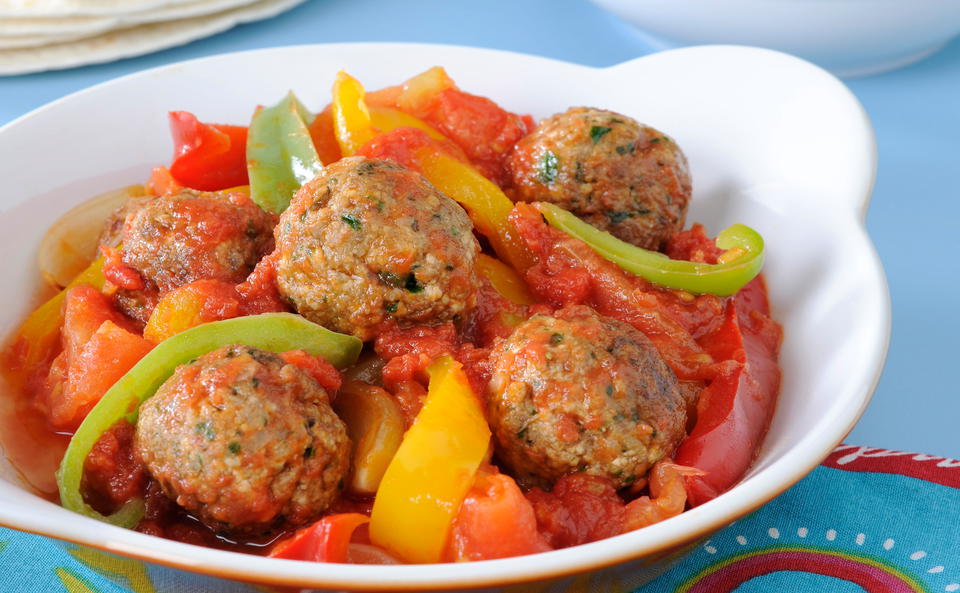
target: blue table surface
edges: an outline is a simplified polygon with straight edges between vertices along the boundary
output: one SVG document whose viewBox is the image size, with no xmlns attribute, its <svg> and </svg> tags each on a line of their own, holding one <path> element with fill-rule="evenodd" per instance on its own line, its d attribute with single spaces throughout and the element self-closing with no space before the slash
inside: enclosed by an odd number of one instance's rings
<svg viewBox="0 0 960 593">
<path fill-rule="evenodd" d="M 885 370 L 870 406 L 847 440 L 852 443 L 960 458 L 960 387 L 949 369 L 960 367 L 957 356 L 958 315 L 960 227 L 960 40 L 954 40 L 945 50 L 915 65 L 891 73 L 846 81 L 871 115 L 879 146 L 879 173 L 867 223 L 888 275 L 893 305 L 893 334 Z M 541 55 L 594 66 L 610 65 L 655 51 L 640 34 L 585 0 L 489 0 L 481 4 L 431 0 L 392 2 L 385 0 L 312 0 L 271 20 L 240 26 L 230 31 L 174 49 L 109 64 L 0 79 L 0 126 L 60 96 L 122 75 L 178 61 L 232 51 L 295 44 L 354 41 L 400 41 L 445 43 L 495 48 Z"/>
</svg>

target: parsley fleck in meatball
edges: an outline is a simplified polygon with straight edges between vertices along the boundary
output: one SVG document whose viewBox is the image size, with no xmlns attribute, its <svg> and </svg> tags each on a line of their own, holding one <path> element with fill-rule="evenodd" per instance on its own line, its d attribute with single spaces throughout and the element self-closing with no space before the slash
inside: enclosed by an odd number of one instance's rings
<svg viewBox="0 0 960 593">
<path fill-rule="evenodd" d="M 662 133 L 616 112 L 586 107 L 576 107 L 546 119 L 530 134 L 518 142 L 509 156 L 506 165 L 511 175 L 516 199 L 526 201 L 545 201 L 554 203 L 574 213 L 584 220 L 626 241 L 647 249 L 657 249 L 674 233 L 682 229 L 691 192 L 691 181 L 685 156 L 675 142 Z"/>
<path fill-rule="evenodd" d="M 296 527 L 317 518 L 340 493 L 349 462 L 350 443 L 344 424 L 332 410 L 326 390 L 307 372 L 272 353 L 239 345 L 232 345 L 215 350 L 178 369 L 142 407 L 136 426 L 134 450 L 169 497 L 217 531 L 235 535 L 256 535 L 280 527 Z"/>
<path fill-rule="evenodd" d="M 475 306 L 478 281 L 473 268 L 479 247 L 464 209 L 417 174 L 391 162 L 356 157 L 339 160 L 298 191 L 276 228 L 276 243 L 278 251 L 277 281 L 280 292 L 302 316 L 331 329 L 369 340 L 384 321 L 393 318 L 402 325 L 441 323 L 462 318 Z"/>
<path fill-rule="evenodd" d="M 608 478 L 622 488 L 642 478 L 654 463 L 673 452 L 683 436 L 686 420 L 686 405 L 676 378 L 649 340 L 634 328 L 617 320 L 600 316 L 587 306 L 574 306 L 558 311 L 555 316 L 535 315 L 517 327 L 512 335 L 495 346 L 491 355 L 492 376 L 489 389 L 488 413 L 500 460 L 525 482 L 548 486 L 564 475 L 581 471 Z"/>
</svg>

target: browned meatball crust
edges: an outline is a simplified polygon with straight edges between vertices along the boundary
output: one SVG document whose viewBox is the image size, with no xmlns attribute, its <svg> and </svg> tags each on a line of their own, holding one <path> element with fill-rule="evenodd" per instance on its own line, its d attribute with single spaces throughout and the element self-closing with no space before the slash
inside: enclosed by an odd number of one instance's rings
<svg viewBox="0 0 960 593">
<path fill-rule="evenodd" d="M 526 201 L 548 201 L 567 209 L 586 221 L 613 234 L 623 240 L 648 249 L 657 249 L 674 233 L 682 229 L 691 192 L 691 181 L 686 158 L 676 143 L 664 134 L 619 113 L 589 107 L 576 107 L 543 120 L 535 130 L 517 143 L 505 163 L 513 182 L 515 199 Z"/>
<path fill-rule="evenodd" d="M 351 157 L 336 162 L 298 191 L 288 209 L 283 213 L 276 230 L 277 259 L 277 281 L 280 292 L 301 315 L 328 328 L 367 340 L 373 337 L 378 326 L 391 317 L 404 325 L 438 323 L 461 319 L 475 306 L 478 283 L 473 267 L 479 247 L 464 209 L 417 174 L 388 161 Z"/>
<path fill-rule="evenodd" d="M 214 351 L 178 369 L 142 407 L 137 421 L 134 450 L 169 497 L 216 530 L 230 534 L 253 535 L 279 527 L 296 527 L 317 518 L 340 493 L 349 462 L 350 443 L 345 426 L 330 407 L 328 393 L 307 372 L 272 353 L 233 344 Z"/>
<path fill-rule="evenodd" d="M 649 340 L 634 328 L 617 320 L 600 316 L 587 306 L 572 306 L 559 311 L 554 316 L 536 315 L 518 326 L 512 335 L 495 346 L 491 355 L 492 376 L 489 389 L 488 416 L 495 437 L 497 457 L 524 482 L 548 486 L 563 475 L 581 471 L 608 478 L 621 488 L 640 480 L 655 462 L 672 453 L 683 437 L 686 421 L 686 406 L 676 378 Z"/>
<path fill-rule="evenodd" d="M 230 282 L 241 282 L 250 274 L 260 257 L 272 247 L 273 217 L 259 208 L 244 193 L 226 192 L 200 192 L 184 190 L 179 193 L 161 196 L 149 200 L 132 202 L 126 215 L 122 233 L 123 262 L 138 271 L 147 283 L 156 287 L 161 294 L 199 279 L 215 279 Z"/>
<path fill-rule="evenodd" d="M 123 232 L 126 219 L 128 214 L 141 208 L 148 202 L 155 198 L 152 196 L 132 196 L 121 206 L 112 212 L 109 217 L 105 220 L 98 239 L 98 244 L 105 247 L 114 248 L 121 246 L 123 239 Z"/>
</svg>

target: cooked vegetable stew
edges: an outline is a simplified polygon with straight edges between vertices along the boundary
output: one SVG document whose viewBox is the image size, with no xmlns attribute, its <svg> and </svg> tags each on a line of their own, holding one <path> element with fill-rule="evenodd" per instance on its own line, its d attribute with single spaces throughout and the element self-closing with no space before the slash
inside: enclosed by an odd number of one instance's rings
<svg viewBox="0 0 960 593">
<path fill-rule="evenodd" d="M 51 229 L 97 250 L 59 260 L 46 240 L 41 269 L 59 292 L 27 318 L 4 349 L 8 379 L 16 388 L 5 446 L 32 486 L 73 511 L 160 537 L 304 561 L 376 563 L 470 561 L 522 555 L 582 544 L 660 522 L 726 492 L 746 473 L 766 432 L 779 390 L 780 326 L 771 319 L 763 277 L 764 241 L 754 229 L 736 224 L 710 239 L 701 225 L 684 228 L 693 183 L 682 148 L 670 137 L 621 113 L 579 106 L 539 122 L 460 89 L 442 68 L 433 68 L 398 85 L 372 92 L 344 71 L 335 77 L 330 105 L 314 114 L 291 93 L 274 106 L 255 108 L 248 126 L 205 123 L 185 111 L 170 112 L 174 159 L 154 169 L 145 183 L 93 200 L 83 219 L 99 223 L 92 234 L 76 223 Z M 47 457 L 32 463 L 30 449 L 42 449 Z M 100 223 L 104 203 L 118 208 Z"/>
</svg>

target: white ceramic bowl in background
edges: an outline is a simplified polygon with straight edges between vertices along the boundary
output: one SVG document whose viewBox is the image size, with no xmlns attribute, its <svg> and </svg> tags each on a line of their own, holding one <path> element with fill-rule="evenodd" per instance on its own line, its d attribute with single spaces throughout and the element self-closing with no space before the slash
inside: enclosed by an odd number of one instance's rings
<svg viewBox="0 0 960 593">
<path fill-rule="evenodd" d="M 897 68 L 917 61 L 935 52 L 960 33 L 960 0 L 592 0 L 653 37 L 653 41 L 675 45 L 719 44 L 739 44 L 770 48 L 790 53 L 814 62 L 840 76 L 863 76 Z"/>
<path fill-rule="evenodd" d="M 0 200 L 0 249 L 7 255 L 0 292 L 0 335 L 9 334 L 28 311 L 39 282 L 33 253 L 45 229 L 67 208 L 98 192 L 144 180 L 152 167 L 171 158 L 166 112 L 175 108 L 195 112 L 202 121 L 245 123 L 255 105 L 275 103 L 290 87 L 314 110 L 327 104 L 334 73 L 344 67 L 372 89 L 396 82 L 436 64 L 445 65 L 464 90 L 492 97 L 509 109 L 542 117 L 575 105 L 592 105 L 624 112 L 673 136 L 689 157 L 694 183 L 694 198 L 688 220 L 704 222 L 713 234 L 735 221 L 749 224 L 766 236 L 768 253 L 766 272 L 775 316 L 784 326 L 782 394 L 770 430 L 754 467 L 739 485 L 712 501 L 661 524 L 583 546 L 538 555 L 485 562 L 422 566 L 366 566 L 310 563 L 253 557 L 163 540 L 78 516 L 27 491 L 9 467 L 0 472 L 0 524 L 186 569 L 241 580 L 334 589 L 395 590 L 453 590 L 559 578 L 546 592 L 593 584 L 605 591 L 627 591 L 664 569 L 662 558 L 770 500 L 809 472 L 848 432 L 867 404 L 880 374 L 889 336 L 890 312 L 885 276 L 862 223 L 875 176 L 875 142 L 863 108 L 843 84 L 824 71 L 800 59 L 767 50 L 738 47 L 698 47 L 667 52 L 600 69 L 505 52 L 445 46 L 390 44 L 341 44 L 268 49 L 195 60 L 143 72 L 82 91 L 37 110 L 0 129 L 0 176 L 6 189 Z"/>
</svg>

